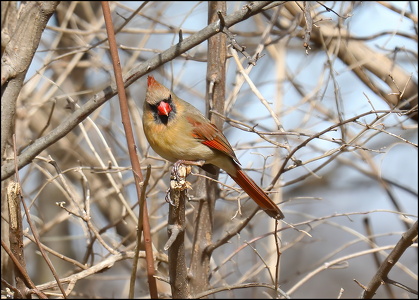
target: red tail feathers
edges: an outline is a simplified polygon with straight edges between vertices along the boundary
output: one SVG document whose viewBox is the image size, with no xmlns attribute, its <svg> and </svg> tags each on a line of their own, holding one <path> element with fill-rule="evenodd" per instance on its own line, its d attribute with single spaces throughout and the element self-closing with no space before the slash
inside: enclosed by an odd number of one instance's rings
<svg viewBox="0 0 419 300">
<path fill-rule="evenodd" d="M 284 218 L 283 214 L 276 204 L 272 201 L 262 189 L 249 177 L 240 169 L 237 169 L 236 176 L 230 175 L 234 180 L 253 200 L 270 216 L 278 220 Z"/>
</svg>

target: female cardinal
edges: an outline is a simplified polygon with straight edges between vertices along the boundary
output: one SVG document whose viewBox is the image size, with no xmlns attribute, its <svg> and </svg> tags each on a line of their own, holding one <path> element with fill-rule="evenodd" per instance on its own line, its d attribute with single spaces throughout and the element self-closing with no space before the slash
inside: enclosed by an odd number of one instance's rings
<svg viewBox="0 0 419 300">
<path fill-rule="evenodd" d="M 180 161 L 185 164 L 198 165 L 205 169 L 206 165 L 211 164 L 225 170 L 244 191 L 270 216 L 276 219 L 281 219 L 285 217 L 278 207 L 256 183 L 244 173 L 231 146 L 221 131 L 213 124 L 197 109 L 187 102 L 181 99 L 168 89 L 155 80 L 153 76 L 148 76 L 148 86 L 143 109 L 143 126 L 146 137 L 154 151 L 164 158 L 172 162 Z"/>
</svg>

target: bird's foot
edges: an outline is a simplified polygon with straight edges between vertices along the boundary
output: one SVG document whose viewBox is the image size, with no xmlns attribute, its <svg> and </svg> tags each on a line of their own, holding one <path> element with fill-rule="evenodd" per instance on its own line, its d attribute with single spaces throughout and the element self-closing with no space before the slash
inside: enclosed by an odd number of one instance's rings
<svg viewBox="0 0 419 300">
<path fill-rule="evenodd" d="M 170 205 L 175 206 L 175 204 L 173 200 L 171 198 L 170 193 L 170 189 L 172 188 L 168 188 L 166 192 L 165 199 L 166 202 L 172 204 Z"/>
<path fill-rule="evenodd" d="M 203 160 L 193 161 L 183 160 L 179 160 L 174 163 L 174 164 L 171 175 L 176 177 L 177 182 L 185 181 L 186 177 L 191 173 L 191 166 L 193 166 L 193 165 L 202 167 L 205 163 L 205 161 Z"/>
<path fill-rule="evenodd" d="M 176 201 L 172 200 L 171 194 L 171 190 L 182 191 L 192 188 L 191 184 L 187 181 L 186 182 L 186 178 L 191 172 L 191 166 L 188 161 L 178 160 L 174 165 L 172 169 L 171 174 L 170 188 L 166 192 L 165 200 L 173 206 L 177 207 Z"/>
</svg>

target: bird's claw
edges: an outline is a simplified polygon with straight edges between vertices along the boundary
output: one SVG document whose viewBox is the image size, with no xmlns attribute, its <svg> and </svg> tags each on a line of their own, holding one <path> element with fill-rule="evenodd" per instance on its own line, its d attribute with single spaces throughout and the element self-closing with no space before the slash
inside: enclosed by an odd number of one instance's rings
<svg viewBox="0 0 419 300">
<path fill-rule="evenodd" d="M 174 200 L 173 202 L 170 195 L 170 189 L 172 188 L 168 188 L 166 192 L 165 199 L 166 202 L 172 204 L 170 205 L 175 206 Z"/>
<path fill-rule="evenodd" d="M 184 182 L 186 181 L 186 177 L 191 173 L 191 166 L 187 164 L 184 163 L 184 161 L 180 160 L 174 163 L 171 174 L 172 177 L 176 177 L 174 179 L 180 183 Z"/>
<path fill-rule="evenodd" d="M 171 176 L 170 187 L 166 192 L 165 201 L 176 207 L 176 203 L 172 200 L 171 195 L 171 189 L 182 191 L 193 188 L 192 187 L 190 183 L 191 182 L 186 181 L 186 177 L 191 173 L 191 166 L 189 165 L 183 164 L 183 161 L 179 161 L 174 164 L 174 165 L 171 172 Z"/>
</svg>

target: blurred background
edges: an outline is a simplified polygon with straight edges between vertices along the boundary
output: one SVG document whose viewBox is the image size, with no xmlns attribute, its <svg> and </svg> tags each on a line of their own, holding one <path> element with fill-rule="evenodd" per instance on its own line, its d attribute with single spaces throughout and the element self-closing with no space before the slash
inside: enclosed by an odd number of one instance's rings
<svg viewBox="0 0 419 300">
<path fill-rule="evenodd" d="M 417 60 L 418 23 L 417 2 L 400 1 L 342 2 L 274 2 L 265 10 L 229 28 L 236 41 L 252 57 L 260 56 L 255 65 L 231 46 L 232 40 L 227 36 L 227 50 L 223 131 L 233 147 L 242 166 L 255 181 L 267 190 L 286 216 L 278 233 L 280 258 L 278 282 L 281 290 L 292 298 L 352 298 L 361 296 L 362 289 L 355 281 L 366 286 L 400 238 L 416 222 L 418 209 L 417 102 L 418 65 Z M 134 250 L 138 205 L 117 96 L 113 97 L 76 126 L 72 131 L 40 153 L 19 172 L 24 197 L 43 244 L 56 252 L 48 254 L 61 279 L 91 269 L 91 276 L 81 276 L 70 289 L 70 298 L 127 298 L 132 259 L 119 260 L 104 272 L 92 271 L 92 267 L 115 256 L 103 244 L 117 251 L 128 252 Z M 101 7 L 97 2 L 66 1 L 59 4 L 44 31 L 16 101 L 15 130 L 19 154 L 40 137 L 47 135 L 73 113 L 115 81 L 109 52 Z M 124 74 L 179 42 L 179 30 L 184 40 L 208 25 L 208 3 L 191 1 L 127 2 L 110 2 L 121 63 Z M 226 288 L 209 294 L 209 298 L 270 298 L 279 296 L 269 288 L 242 285 L 249 283 L 274 285 L 277 253 L 273 236 L 274 222 L 260 210 L 245 227 L 212 252 L 209 280 L 211 289 Z M 167 253 L 163 248 L 167 240 L 167 217 L 169 206 L 164 199 L 169 183 L 171 165 L 151 150 L 142 131 L 142 107 L 146 90 L 146 75 L 127 88 L 139 159 L 144 172 L 148 163 L 153 167 L 147 191 L 147 201 L 156 260 L 159 296 L 170 299 Z M 205 41 L 149 73 L 177 95 L 207 114 L 206 94 L 208 45 Z M 217 241 L 233 231 L 255 209 L 255 205 L 225 173 L 220 172 L 219 197 L 215 205 L 212 241 Z M 50 270 L 40 255 L 23 214 L 24 248 L 27 271 L 37 286 L 55 281 Z M 418 263 L 416 240 L 389 274 L 389 278 L 412 288 L 417 287 Z M 185 252 L 189 263 L 193 251 L 195 220 L 198 204 L 193 189 L 189 191 L 191 199 L 186 205 L 187 215 Z M 415 294 L 392 285 L 378 288 L 375 298 L 416 298 Z M 141 260 L 137 275 L 136 298 L 149 298 L 144 262 Z M 228 1 L 226 15 L 242 10 L 246 2 Z M 188 178 L 193 187 L 199 177 L 196 170 Z M 7 223 L 7 212 L 2 211 L 2 221 Z M 78 105 L 72 110 L 70 105 L 73 100 Z M 4 156 L 12 157 L 10 148 Z M 2 272 L 2 279 L 12 275 Z M 89 222 L 83 219 L 87 211 Z"/>
</svg>

